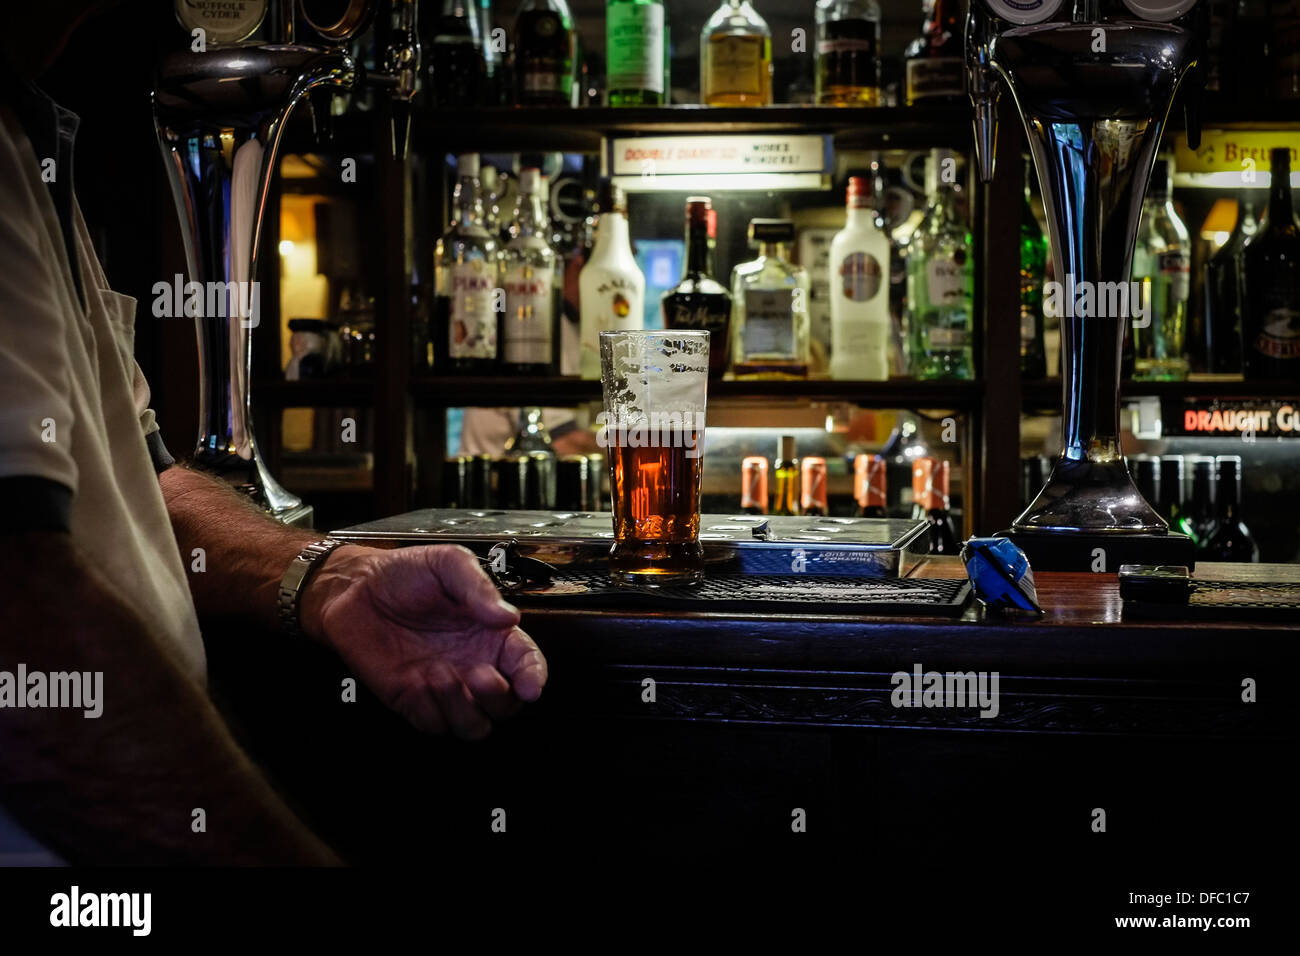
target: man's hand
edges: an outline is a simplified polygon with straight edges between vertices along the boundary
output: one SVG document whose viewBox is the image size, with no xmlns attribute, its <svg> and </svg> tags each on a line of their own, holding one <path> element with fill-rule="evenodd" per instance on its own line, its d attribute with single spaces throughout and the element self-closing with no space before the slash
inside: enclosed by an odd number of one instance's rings
<svg viewBox="0 0 1300 956">
<path fill-rule="evenodd" d="M 453 732 L 466 739 L 480 739 L 490 732 L 492 721 L 508 717 L 539 697 L 547 677 L 546 661 L 535 643 L 519 627 L 519 611 L 502 599 L 472 553 L 459 546 L 425 546 L 383 550 L 344 545 L 334 551 L 308 583 L 302 597 L 302 627 L 307 634 L 331 646 L 376 695 L 420 730 L 432 733 Z"/>
</svg>

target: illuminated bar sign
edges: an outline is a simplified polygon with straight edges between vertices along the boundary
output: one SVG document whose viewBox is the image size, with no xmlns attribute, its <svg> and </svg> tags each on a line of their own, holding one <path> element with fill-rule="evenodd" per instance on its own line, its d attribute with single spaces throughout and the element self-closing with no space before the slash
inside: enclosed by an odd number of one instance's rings
<svg viewBox="0 0 1300 956">
<path fill-rule="evenodd" d="M 1300 400 L 1246 401 L 1219 400 L 1209 401 L 1189 401 L 1163 403 L 1163 434 L 1214 437 L 1231 437 L 1244 436 L 1300 438 Z"/>
<path fill-rule="evenodd" d="M 616 183 L 629 192 L 674 191 L 715 188 L 737 189 L 822 188 L 824 177 L 832 170 L 830 136 L 815 134 L 742 134 L 708 136 L 684 135 L 618 138 L 607 141 L 606 167 Z"/>
<path fill-rule="evenodd" d="M 1195 151 L 1188 148 L 1186 135 L 1177 137 L 1175 152 L 1175 168 L 1178 173 L 1217 173 L 1228 172 L 1240 174 L 1253 168 L 1257 173 L 1268 174 L 1270 164 L 1269 153 L 1272 148 L 1290 147 L 1293 166 L 1300 157 L 1300 134 L 1286 130 L 1263 131 L 1221 130 L 1206 130 L 1202 132 L 1201 146 Z"/>
</svg>

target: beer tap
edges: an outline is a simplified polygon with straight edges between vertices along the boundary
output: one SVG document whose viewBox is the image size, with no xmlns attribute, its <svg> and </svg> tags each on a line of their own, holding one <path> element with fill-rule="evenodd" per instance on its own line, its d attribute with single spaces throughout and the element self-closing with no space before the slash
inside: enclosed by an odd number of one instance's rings
<svg viewBox="0 0 1300 956">
<path fill-rule="evenodd" d="M 153 99 L 156 131 L 181 224 L 188 271 L 185 316 L 195 318 L 199 358 L 200 430 L 194 460 L 225 476 L 283 522 L 309 524 L 312 510 L 274 481 L 258 450 L 250 413 L 251 332 L 260 322 L 260 298 L 256 279 L 263 249 L 263 224 L 284 130 L 294 107 L 308 101 L 317 134 L 331 135 L 331 98 L 363 84 L 386 91 L 391 99 L 393 157 L 405 160 L 410 103 L 417 89 L 419 57 L 415 0 L 389 0 L 389 41 L 383 70 L 366 73 L 342 46 L 368 27 L 380 0 L 274 0 L 268 27 L 269 43 L 245 42 L 263 20 L 269 0 L 245 0 L 230 8 L 243 18 L 236 26 L 204 20 L 205 8 L 177 4 L 177 12 L 195 40 L 190 48 L 167 55 L 159 65 Z M 296 43 L 298 13 L 320 38 L 321 43 Z"/>
<path fill-rule="evenodd" d="M 1174 534 L 1135 488 L 1121 450 L 1119 420 L 1120 352 L 1126 328 L 1137 307 L 1129 298 L 1131 262 L 1144 194 L 1173 98 L 1198 59 L 1206 22 L 1197 0 L 1074 0 L 1067 9 L 1064 0 L 970 0 L 966 29 L 969 92 L 974 110 L 975 143 L 982 180 L 990 181 L 994 172 L 998 96 L 1003 88 L 1010 91 L 1020 114 L 1040 184 L 1051 237 L 1054 270 L 1068 308 L 1062 315 L 1062 448 L 1045 487 L 1014 522 L 1010 534 L 1033 558 L 1035 550 L 1049 559 L 1072 548 L 1088 554 L 1104 541 L 1104 550 L 1139 556 L 1139 563 L 1190 563 L 1191 548 L 1184 536 Z M 1093 306 L 1072 308 L 1076 289 L 1088 289 Z M 1122 305 L 1114 310 L 1094 308 L 1104 294 Z"/>
</svg>

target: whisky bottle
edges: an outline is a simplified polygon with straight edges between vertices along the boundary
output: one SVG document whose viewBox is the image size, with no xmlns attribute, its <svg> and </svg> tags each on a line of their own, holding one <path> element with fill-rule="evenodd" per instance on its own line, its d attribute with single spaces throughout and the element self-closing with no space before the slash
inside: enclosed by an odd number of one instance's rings
<svg viewBox="0 0 1300 956">
<path fill-rule="evenodd" d="M 831 352 L 830 378 L 845 380 L 884 381 L 890 377 L 889 344 L 891 332 L 887 274 L 890 258 L 890 240 L 878 224 L 873 202 L 873 176 L 853 176 L 848 180 L 846 226 L 832 240 L 830 254 Z"/>
<path fill-rule="evenodd" d="M 565 0 L 523 0 L 516 18 L 514 40 L 516 102 L 521 105 L 571 106 L 576 58 L 574 24 Z"/>
<path fill-rule="evenodd" d="M 822 105 L 851 106 L 877 106 L 880 101 L 880 67 L 879 52 L 881 21 L 880 5 L 875 0 L 818 0 L 816 12 L 816 75 L 815 102 Z"/>
<path fill-rule="evenodd" d="M 765 21 L 753 8 L 748 0 L 723 0 L 722 4 L 703 27 L 700 38 L 701 60 L 701 102 L 708 106 L 762 106 L 772 104 L 772 44 L 770 31 Z"/>
<path fill-rule="evenodd" d="M 499 289 L 501 257 L 498 241 L 484 228 L 482 204 L 478 196 L 479 155 L 470 153 L 459 156 L 457 164 L 458 177 L 453 196 L 454 215 L 449 228 L 437 242 L 435 252 L 435 364 L 441 371 L 486 374 L 495 370 L 498 360 L 498 313 L 494 307 L 495 290 Z"/>
<path fill-rule="evenodd" d="M 667 45 L 665 8 L 661 0 L 608 0 L 606 24 L 607 86 L 608 105 L 615 107 L 665 104 L 669 99 L 666 73 Z"/>
<path fill-rule="evenodd" d="M 1266 217 L 1256 235 L 1246 243 L 1244 252 L 1243 323 L 1243 372 L 1248 380 L 1271 379 L 1300 380 L 1300 229 L 1293 210 L 1290 181 L 1290 151 L 1286 148 L 1271 149 L 1271 183 Z"/>
<path fill-rule="evenodd" d="M 807 377 L 809 360 L 808 323 L 809 279 L 806 270 L 789 262 L 788 249 L 795 236 L 794 224 L 788 220 L 754 219 L 749 225 L 749 242 L 760 250 L 757 259 L 735 266 L 732 277 L 732 354 L 733 372 L 737 378 L 799 379 Z"/>
<path fill-rule="evenodd" d="M 503 254 L 503 283 L 505 298 L 505 313 L 501 328 L 503 369 L 521 375 L 549 376 L 555 372 L 557 345 L 557 322 L 555 289 L 556 257 L 547 240 L 549 226 L 540 201 L 540 171 L 535 168 L 524 168 L 519 174 L 517 199 L 511 233 Z"/>
<path fill-rule="evenodd" d="M 635 260 L 630 243 L 626 199 L 622 190 L 607 180 L 602 182 L 597 201 L 597 221 L 593 246 L 579 276 L 579 302 L 581 329 L 580 352 L 580 376 L 585 379 L 600 379 L 599 331 L 641 330 L 644 325 L 645 279 Z"/>
<path fill-rule="evenodd" d="M 686 254 L 681 281 L 675 288 L 663 294 L 660 301 L 664 327 L 670 329 L 696 329 L 710 332 L 709 368 L 711 377 L 721 378 L 729 366 L 730 340 L 731 295 L 714 277 L 713 255 L 716 235 L 716 218 L 708 197 L 689 197 L 686 201 Z"/>
<path fill-rule="evenodd" d="M 910 106 L 922 103 L 962 103 L 965 98 L 964 30 L 960 0 L 924 0 L 924 20 L 921 35 L 906 48 L 904 59 L 906 104 Z"/>
<path fill-rule="evenodd" d="M 777 515 L 796 515 L 800 514 L 801 476 L 800 464 L 796 454 L 795 436 L 787 436 L 780 437 L 777 459 L 774 463 L 773 471 L 775 480 L 771 513 Z"/>
</svg>

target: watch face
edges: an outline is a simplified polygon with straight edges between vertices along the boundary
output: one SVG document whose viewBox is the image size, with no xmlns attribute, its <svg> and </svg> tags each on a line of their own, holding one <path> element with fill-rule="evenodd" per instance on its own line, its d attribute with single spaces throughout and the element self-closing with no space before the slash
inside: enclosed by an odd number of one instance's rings
<svg viewBox="0 0 1300 956">
<path fill-rule="evenodd" d="M 1063 0 L 984 0 L 985 4 L 995 16 L 1019 25 L 1026 25 L 1039 23 L 1051 17 L 1061 8 Z"/>
<path fill-rule="evenodd" d="M 231 43 L 247 39 L 259 28 L 267 12 L 269 0 L 175 0 L 174 8 L 177 19 L 187 30 L 204 29 L 207 43 Z"/>
<path fill-rule="evenodd" d="M 1124 0 L 1125 5 L 1132 13 L 1144 19 L 1165 22 L 1175 19 L 1187 12 L 1196 4 L 1199 0 Z"/>
</svg>

